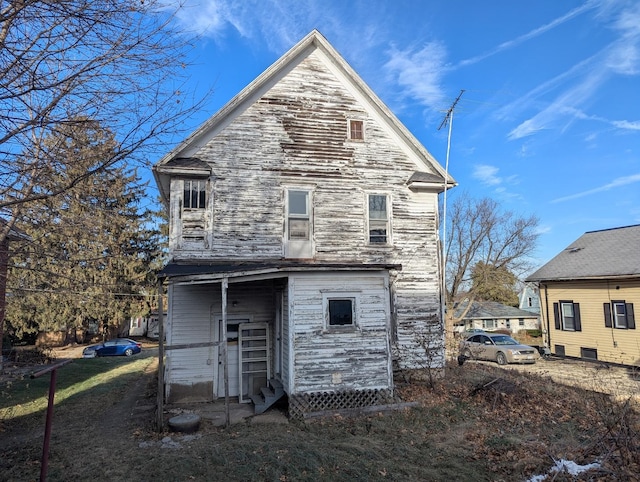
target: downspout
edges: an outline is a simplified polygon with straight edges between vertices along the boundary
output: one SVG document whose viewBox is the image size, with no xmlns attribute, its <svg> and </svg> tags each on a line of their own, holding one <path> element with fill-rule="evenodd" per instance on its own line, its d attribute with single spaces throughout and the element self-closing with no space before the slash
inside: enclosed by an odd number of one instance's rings
<svg viewBox="0 0 640 482">
<path fill-rule="evenodd" d="M 550 351 L 551 349 L 551 343 L 550 324 L 549 311 L 548 292 L 548 288 L 546 284 L 543 284 L 544 288 L 545 296 L 545 310 L 546 314 L 545 315 L 546 320 L 547 344 Z"/>
<path fill-rule="evenodd" d="M 222 356 L 224 379 L 225 409 L 225 425 L 228 429 L 230 425 L 229 389 L 229 376 L 227 340 L 227 301 L 228 281 L 228 277 L 225 276 L 222 281 L 221 285 L 222 303 Z M 242 391 L 242 387 L 240 387 L 240 391 Z"/>
<path fill-rule="evenodd" d="M 164 328 L 163 288 L 164 277 L 158 277 L 158 332 L 159 336 L 158 351 L 158 376 L 157 399 L 157 409 L 156 429 L 158 432 L 162 432 L 164 428 L 164 420 L 163 416 L 164 410 L 164 340 L 165 335 Z"/>
</svg>

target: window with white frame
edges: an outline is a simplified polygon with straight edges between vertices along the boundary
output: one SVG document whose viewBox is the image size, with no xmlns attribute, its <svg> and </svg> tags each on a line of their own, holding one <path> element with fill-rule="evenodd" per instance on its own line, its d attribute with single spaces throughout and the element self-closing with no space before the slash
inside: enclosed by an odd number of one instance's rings
<svg viewBox="0 0 640 482">
<path fill-rule="evenodd" d="M 565 331 L 582 331 L 581 326 L 580 308 L 579 303 L 575 303 L 570 300 L 560 300 L 559 302 L 553 303 L 554 313 L 555 329 Z"/>
<path fill-rule="evenodd" d="M 492 329 L 496 328 L 496 321 L 493 319 L 484 319 L 486 320 L 482 320 L 483 329 Z"/>
<path fill-rule="evenodd" d="M 575 330 L 575 316 L 574 312 L 573 303 L 561 303 L 561 309 L 562 325 L 564 330 Z"/>
<path fill-rule="evenodd" d="M 634 307 L 633 303 L 628 303 L 624 300 L 613 300 L 609 303 L 604 303 L 604 308 L 605 326 L 610 328 L 611 327 L 619 329 L 636 329 L 635 320 Z"/>
<path fill-rule="evenodd" d="M 181 210 L 179 217 L 181 225 L 181 235 L 182 241 L 186 246 L 195 247 L 204 247 L 207 234 L 207 218 L 212 214 L 207 212 L 208 194 L 208 181 L 205 179 L 185 179 L 181 181 L 183 192 Z"/>
<path fill-rule="evenodd" d="M 358 295 L 355 293 L 323 293 L 323 300 L 325 315 L 325 328 L 330 331 L 334 329 L 344 329 L 355 328 L 357 325 L 357 301 Z"/>
<path fill-rule="evenodd" d="M 360 141 L 364 140 L 364 121 L 355 119 L 348 120 L 348 139 L 353 140 Z"/>
<path fill-rule="evenodd" d="M 306 190 L 296 190 L 292 189 L 287 192 L 288 200 L 287 204 L 288 208 L 288 240 L 303 240 L 305 241 L 310 239 L 310 216 L 309 201 L 310 193 Z"/>
<path fill-rule="evenodd" d="M 390 244 L 390 223 L 389 196 L 385 194 L 368 194 L 368 242 L 372 244 Z"/>
</svg>

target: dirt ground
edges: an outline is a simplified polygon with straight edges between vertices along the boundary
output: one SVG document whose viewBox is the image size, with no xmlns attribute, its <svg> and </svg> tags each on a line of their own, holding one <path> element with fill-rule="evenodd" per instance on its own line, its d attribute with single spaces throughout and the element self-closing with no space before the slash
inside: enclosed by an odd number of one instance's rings
<svg viewBox="0 0 640 482">
<path fill-rule="evenodd" d="M 165 420 L 182 410 L 198 412 L 203 418 L 203 427 L 195 434 L 188 435 L 166 432 L 159 434 L 154 431 L 157 358 L 157 344 L 145 342 L 142 355 L 151 361 L 118 400 L 102 409 L 93 406 L 88 417 L 67 416 L 62 412 L 56 412 L 49 480 L 68 480 L 68 473 L 86 474 L 95 466 L 95 470 L 107 470 L 98 461 L 110 460 L 109 469 L 104 475 L 104 480 L 123 480 L 127 474 L 121 471 L 128 463 L 123 454 L 140 453 L 141 448 L 147 458 L 160 457 L 153 465 L 166 458 L 167 451 L 194 444 L 191 453 L 173 457 L 171 464 L 186 464 L 181 473 L 191 474 L 193 466 L 210 464 L 217 457 L 224 461 L 232 457 L 237 443 L 248 443 L 260 431 L 250 432 L 250 439 L 244 440 L 239 434 L 244 434 L 242 420 L 248 418 L 252 424 L 259 423 L 260 418 L 249 415 L 238 417 L 232 431 L 216 431 L 216 421 L 222 415 L 215 412 L 214 404 L 202 404 L 198 407 L 180 406 L 166 406 Z M 504 368 L 490 362 L 467 361 L 463 367 L 455 366 L 454 372 L 470 373 L 475 372 L 499 381 L 503 375 L 502 369 L 539 375 L 559 383 L 611 394 L 617 397 L 640 396 L 640 382 L 634 371 L 626 368 L 598 363 L 553 358 L 549 360 L 540 359 L 535 365 L 510 365 Z M 41 449 L 42 427 L 40 423 L 36 426 L 6 431 L 0 437 L 0 473 L 27 460 L 29 467 L 37 467 Z M 55 350 L 56 359 L 81 357 L 83 346 Z M 505 438 L 496 436 L 488 441 L 496 445 L 496 454 L 503 454 L 502 446 L 509 441 Z M 512 396 L 516 397 L 529 392 L 525 378 L 517 383 L 522 389 L 513 391 Z M 259 452 L 271 444 L 271 437 L 255 446 L 250 444 L 251 453 Z M 84 447 L 90 447 L 91 457 L 77 460 L 76 451 L 84 453 Z M 271 434 L 273 430 L 288 433 L 296 433 L 297 427 L 263 430 Z M 293 451 L 285 437 L 279 455 Z M 501 410 L 515 410 L 522 405 L 519 401 L 516 405 L 506 404 Z M 425 399 L 437 403 L 433 392 L 428 392 Z M 506 452 L 517 458 L 520 453 L 514 448 Z M 481 395 L 470 398 L 467 393 L 467 401 L 477 403 Z M 454 433 L 447 432 L 446 439 L 455 439 L 458 428 Z M 360 430 L 359 426 L 345 421 L 345 426 Z M 497 399 L 486 394 L 493 408 Z M 509 397 L 509 390 L 501 389 L 505 394 L 505 404 Z M 276 421 L 287 424 L 286 417 L 282 416 Z M 208 415 L 201 411 L 203 407 L 212 412 Z M 447 405 L 451 408 L 457 405 L 450 400 Z M 93 434 L 100 434 L 98 444 Z M 467 390 L 461 384 L 456 390 Z M 209 467 L 203 467 L 203 473 L 208 473 Z M 242 409 L 251 409 L 249 405 L 242 405 Z M 120 447 L 116 455 L 112 447 Z M 479 452 L 481 459 L 487 455 L 483 452 Z M 267 423 L 274 423 L 274 419 L 266 419 Z M 463 370 L 468 367 L 482 370 Z M 199 452 L 199 444 L 206 448 Z M 516 418 L 523 414 L 513 412 Z M 182 480 L 177 477 L 165 480 Z M 541 398 L 536 403 L 545 404 Z M 228 480 L 250 480 L 240 478 Z"/>
</svg>

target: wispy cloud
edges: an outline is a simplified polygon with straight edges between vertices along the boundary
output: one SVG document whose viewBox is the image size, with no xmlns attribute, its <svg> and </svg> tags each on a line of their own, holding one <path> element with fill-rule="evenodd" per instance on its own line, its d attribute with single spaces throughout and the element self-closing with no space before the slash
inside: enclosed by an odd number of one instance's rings
<svg viewBox="0 0 640 482">
<path fill-rule="evenodd" d="M 463 60 L 456 65 L 456 67 L 462 67 L 477 63 L 489 57 L 514 47 L 528 40 L 535 38 L 583 13 L 596 7 L 596 2 L 589 2 L 570 11 L 564 15 L 555 19 L 516 38 L 502 43 L 493 49 L 477 56 Z"/>
<path fill-rule="evenodd" d="M 310 25 L 316 25 L 327 16 L 327 11 L 319 0 L 310 0 L 303 2 L 292 2 L 281 0 L 245 0 L 241 1 L 231 0 L 164 0 L 166 8 L 177 9 L 176 17 L 184 29 L 221 43 L 229 33 L 234 31 L 242 37 L 259 42 L 275 53 L 280 54 L 290 47 L 310 30 Z"/>
<path fill-rule="evenodd" d="M 575 199 L 610 190 L 616 188 L 631 184 L 640 182 L 640 173 L 632 175 L 617 178 L 610 182 L 602 186 L 575 194 L 555 199 L 550 202 L 557 203 Z"/>
<path fill-rule="evenodd" d="M 509 111 L 510 115 L 526 106 L 539 104 L 543 94 L 563 85 L 563 90 L 550 102 L 545 102 L 545 106 L 530 118 L 526 119 L 508 133 L 508 138 L 512 140 L 532 135 L 542 130 L 556 128 L 562 129 L 576 119 L 590 119 L 604 121 L 615 127 L 623 129 L 635 129 L 635 123 L 628 121 L 613 121 L 586 115 L 575 115 L 581 112 L 580 108 L 590 101 L 606 82 L 614 75 L 637 75 L 640 71 L 640 4 L 619 12 L 610 26 L 617 34 L 616 39 L 597 53 L 580 62 L 567 71 L 542 84 L 523 96 L 520 100 L 504 108 L 498 113 L 503 119 Z"/>
<path fill-rule="evenodd" d="M 481 164 L 474 166 L 473 173 L 473 177 L 478 180 L 485 185 L 492 186 L 499 185 L 503 182 L 502 178 L 498 176 L 499 168 L 493 166 Z"/>
<path fill-rule="evenodd" d="M 402 87 L 405 98 L 411 97 L 425 107 L 434 108 L 441 108 L 445 98 L 444 91 L 442 84 L 444 74 L 447 70 L 446 61 L 446 50 L 443 44 L 431 41 L 418 50 L 410 48 L 402 51 L 392 46 L 387 53 L 389 59 L 384 66 L 388 78 L 394 83 Z"/>
</svg>

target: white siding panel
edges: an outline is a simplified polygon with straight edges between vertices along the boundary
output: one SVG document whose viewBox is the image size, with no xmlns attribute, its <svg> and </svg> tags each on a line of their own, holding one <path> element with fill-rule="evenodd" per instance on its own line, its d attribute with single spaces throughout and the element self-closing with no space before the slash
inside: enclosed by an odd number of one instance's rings
<svg viewBox="0 0 640 482">
<path fill-rule="evenodd" d="M 294 357 L 293 362 L 293 383 L 292 392 L 299 393 L 327 390 L 332 391 L 363 389 L 388 388 L 392 386 L 390 365 L 389 338 L 390 315 L 389 310 L 389 298 L 385 273 L 358 273 L 342 272 L 310 275 L 295 275 L 290 285 L 293 294 L 290 303 L 291 316 L 290 325 L 293 332 Z M 342 291 L 356 296 L 356 330 L 327 330 L 322 296 L 339 295 Z"/>
</svg>

